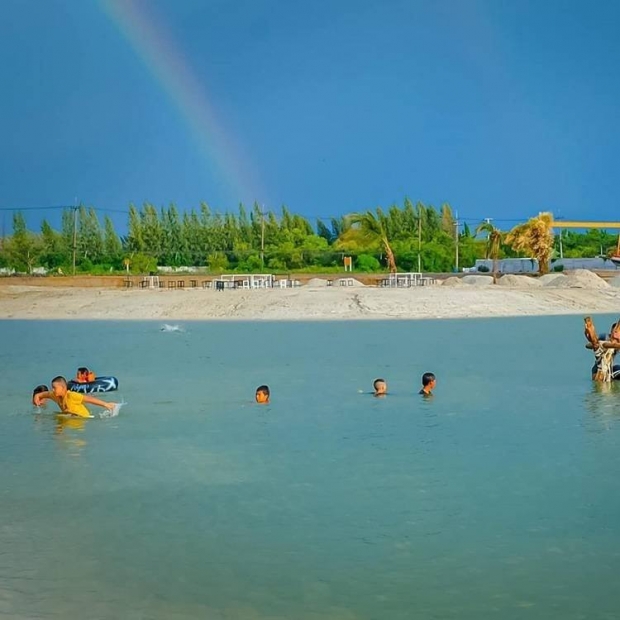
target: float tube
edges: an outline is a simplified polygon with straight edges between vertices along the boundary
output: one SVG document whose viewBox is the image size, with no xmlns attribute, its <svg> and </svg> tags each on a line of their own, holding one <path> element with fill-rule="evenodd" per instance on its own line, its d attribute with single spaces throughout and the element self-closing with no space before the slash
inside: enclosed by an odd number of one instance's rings
<svg viewBox="0 0 620 620">
<path fill-rule="evenodd" d="M 68 382 L 68 389 L 71 391 L 84 394 L 99 393 L 103 393 L 118 390 L 119 383 L 116 377 L 106 376 L 100 376 L 95 379 L 95 381 L 84 383 L 79 383 L 72 380 Z"/>
</svg>

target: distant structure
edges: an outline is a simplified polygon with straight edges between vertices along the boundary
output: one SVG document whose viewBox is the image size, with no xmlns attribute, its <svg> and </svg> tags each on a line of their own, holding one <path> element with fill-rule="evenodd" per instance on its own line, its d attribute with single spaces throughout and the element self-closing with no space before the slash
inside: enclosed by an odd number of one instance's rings
<svg viewBox="0 0 620 620">
<path fill-rule="evenodd" d="M 600 258 L 566 258 L 554 260 L 550 264 L 551 270 L 560 266 L 565 270 L 585 269 L 602 271 L 607 270 L 616 270 L 616 266 L 610 259 Z M 497 260 L 497 272 L 503 274 L 538 273 L 538 262 L 536 259 L 524 258 L 509 258 Z M 473 268 L 464 268 L 463 272 L 491 273 L 493 269 L 493 261 L 489 259 L 477 259 Z"/>
</svg>

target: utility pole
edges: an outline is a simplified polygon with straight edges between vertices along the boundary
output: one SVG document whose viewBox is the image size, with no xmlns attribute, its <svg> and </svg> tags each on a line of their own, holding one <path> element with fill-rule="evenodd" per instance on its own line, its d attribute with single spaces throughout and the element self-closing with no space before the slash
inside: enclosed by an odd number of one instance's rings
<svg viewBox="0 0 620 620">
<path fill-rule="evenodd" d="M 78 211 L 77 200 L 77 196 L 75 199 L 75 205 L 73 209 L 74 213 L 73 224 L 73 245 L 72 268 L 73 276 L 77 275 L 76 274 L 76 264 L 77 242 L 77 217 Z"/>
<path fill-rule="evenodd" d="M 262 205 L 261 212 L 261 270 L 264 271 L 264 247 L 265 227 L 265 218 L 264 205 Z"/>
<path fill-rule="evenodd" d="M 563 259 L 563 248 L 562 233 L 563 231 L 560 227 L 559 234 L 559 247 L 560 259 Z M 564 217 L 560 215 L 561 211 L 558 211 L 558 215 L 554 218 L 557 220 L 561 220 L 565 219 Z"/>
<path fill-rule="evenodd" d="M 459 231 L 458 210 L 455 213 L 455 219 L 454 223 L 455 231 L 455 270 L 457 274 L 459 271 Z"/>
</svg>

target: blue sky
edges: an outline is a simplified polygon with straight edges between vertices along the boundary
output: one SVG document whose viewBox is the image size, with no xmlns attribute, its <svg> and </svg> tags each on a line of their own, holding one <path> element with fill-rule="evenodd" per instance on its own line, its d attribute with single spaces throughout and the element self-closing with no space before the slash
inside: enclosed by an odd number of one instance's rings
<svg viewBox="0 0 620 620">
<path fill-rule="evenodd" d="M 166 28 L 169 43 L 215 112 L 220 130 L 253 174 L 223 163 L 228 146 L 212 147 L 210 157 L 203 152 L 208 136 L 197 136 L 179 103 L 95 0 L 1 0 L 0 9 L 0 80 L 4 88 L 0 103 L 0 209 L 74 203 L 74 198 L 103 209 L 125 210 L 130 202 L 197 206 L 202 199 L 221 212 L 255 200 L 272 209 L 284 204 L 310 217 L 327 217 L 402 201 L 405 196 L 431 204 L 449 203 L 465 218 L 494 217 L 497 221 L 524 218 L 545 209 L 571 219 L 616 219 L 616 177 L 619 159 L 620 41 L 615 28 L 620 19 L 620 4 L 614 1 L 440 0 L 423 2 L 392 0 L 125 0 Z M 125 222 L 124 214 L 112 212 L 116 222 Z"/>
</svg>

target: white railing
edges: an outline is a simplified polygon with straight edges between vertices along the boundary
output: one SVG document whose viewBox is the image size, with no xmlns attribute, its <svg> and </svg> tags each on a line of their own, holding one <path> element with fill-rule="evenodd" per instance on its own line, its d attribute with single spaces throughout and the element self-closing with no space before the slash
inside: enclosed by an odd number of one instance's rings
<svg viewBox="0 0 620 620">
<path fill-rule="evenodd" d="M 390 274 L 380 282 L 380 286 L 391 288 L 407 288 L 419 286 L 424 286 L 437 283 L 435 279 L 430 277 L 425 277 L 422 273 L 416 272 L 409 272 L 407 273 L 394 273 Z"/>
</svg>

